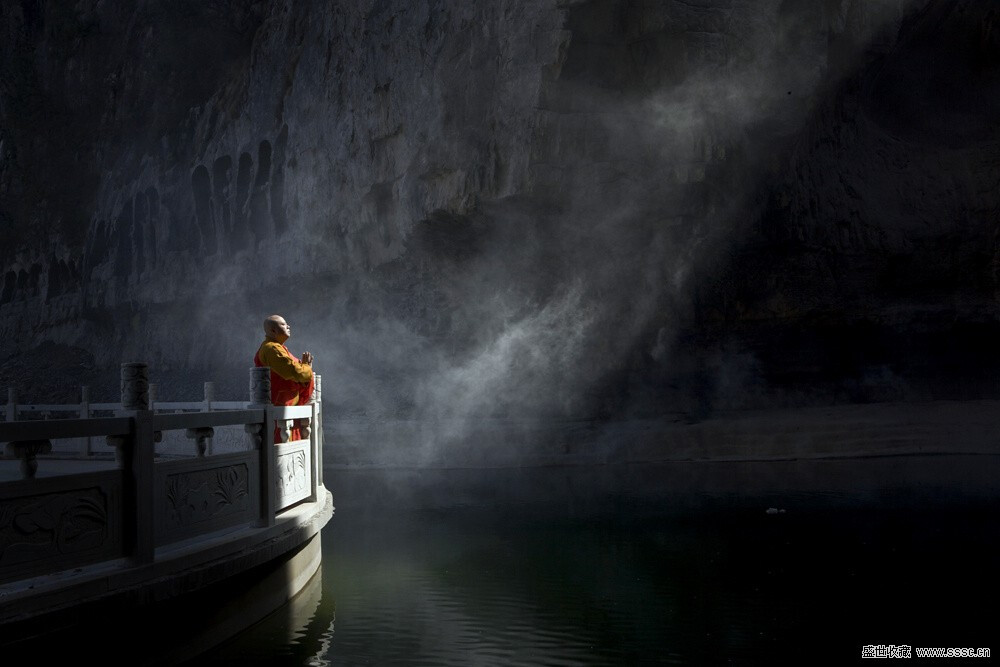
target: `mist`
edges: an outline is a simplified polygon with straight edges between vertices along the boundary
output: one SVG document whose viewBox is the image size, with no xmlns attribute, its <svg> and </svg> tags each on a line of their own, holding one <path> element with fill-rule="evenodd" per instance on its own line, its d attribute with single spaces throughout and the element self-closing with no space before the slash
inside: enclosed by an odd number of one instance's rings
<svg viewBox="0 0 1000 667">
<path fill-rule="evenodd" d="M 211 379 L 228 399 L 241 397 L 264 317 L 279 312 L 293 325 L 292 351 L 314 353 L 332 420 L 419 423 L 418 449 L 431 459 L 488 423 L 708 419 L 715 411 L 838 399 L 838 387 L 811 395 L 775 384 L 767 322 L 791 337 L 812 310 L 839 307 L 843 289 L 825 263 L 883 250 L 890 233 L 876 229 L 835 170 L 855 165 L 812 159 L 828 144 L 881 141 L 850 99 L 899 42 L 944 16 L 960 27 L 963 13 L 920 2 L 661 5 L 606 1 L 558 3 L 526 0 L 501 7 L 368 4 L 240 10 L 226 27 L 228 47 L 180 98 L 162 102 L 145 83 L 151 62 L 176 64 L 175 83 L 193 65 L 172 48 L 155 50 L 153 60 L 94 60 L 93 71 L 115 70 L 128 105 L 153 104 L 156 123 L 131 128 L 120 114 L 93 122 L 109 134 L 92 145 L 96 183 L 81 251 L 57 226 L 49 248 L 20 241 L 8 262 L 3 323 L 5 366 L 13 374 L 40 339 L 80 352 L 94 372 L 72 376 L 113 391 L 115 366 L 122 361 L 146 360 L 164 398 L 181 399 Z M 909 388 L 890 363 L 877 358 L 860 366 L 854 385 L 906 397 Z M 163 14 L 138 8 L 129 20 L 150 29 L 130 50 L 163 29 Z M 10 151 L 22 135 L 5 138 L 6 174 L 30 174 Z M 95 12 L 107 32 L 87 39 L 111 39 L 124 12 Z M 61 262 L 80 275 L 78 285 L 43 267 Z M 188 7 L 170 30 L 198 20 L 197 7 Z M 67 91 L 88 96 L 86 72 Z M 840 197 L 824 210 L 812 197 Z M 41 380 L 18 379 L 29 394 Z"/>
<path fill-rule="evenodd" d="M 464 440 L 486 420 L 498 420 L 509 430 L 520 419 L 576 419 L 641 417 L 646 406 L 630 405 L 629 378 L 639 367 L 657 366 L 666 375 L 690 362 L 675 354 L 676 338 L 691 322 L 691 304 L 700 283 L 746 235 L 761 183 L 814 111 L 818 100 L 835 88 L 840 70 L 830 73 L 819 45 L 820 33 L 802 35 L 803 12 L 789 16 L 757 15 L 752 23 L 738 26 L 740 47 L 754 56 L 737 66 L 705 61 L 668 85 L 642 86 L 619 93 L 588 77 L 563 82 L 547 101 L 556 109 L 582 110 L 587 134 L 573 134 L 555 126 L 536 149 L 535 178 L 545 184 L 526 197 L 501 198 L 462 216 L 440 216 L 417 222 L 402 238 L 403 256 L 361 277 L 362 291 L 377 303 L 359 303 L 333 290 L 330 317 L 319 315 L 299 331 L 329 374 L 325 391 L 331 403 L 369 418 L 401 418 L 420 423 L 419 448 L 446 448 Z M 691 413 L 706 409 L 696 380 L 656 408 L 662 413 Z M 740 393 L 739 376 L 754 361 L 743 357 L 713 370 L 720 390 Z M 324 245 L 328 233 L 319 222 L 313 235 Z M 329 216 L 317 213 L 306 217 L 323 221 Z M 562 70 L 575 66 L 571 53 Z"/>
</svg>

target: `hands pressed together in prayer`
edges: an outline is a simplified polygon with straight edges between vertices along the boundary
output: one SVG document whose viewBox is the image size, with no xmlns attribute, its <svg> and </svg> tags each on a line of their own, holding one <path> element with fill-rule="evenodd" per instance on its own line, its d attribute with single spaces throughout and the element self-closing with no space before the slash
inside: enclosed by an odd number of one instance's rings
<svg viewBox="0 0 1000 667">
<path fill-rule="evenodd" d="M 302 363 L 306 364 L 311 366 L 313 362 L 313 355 L 307 351 L 302 354 Z"/>
</svg>

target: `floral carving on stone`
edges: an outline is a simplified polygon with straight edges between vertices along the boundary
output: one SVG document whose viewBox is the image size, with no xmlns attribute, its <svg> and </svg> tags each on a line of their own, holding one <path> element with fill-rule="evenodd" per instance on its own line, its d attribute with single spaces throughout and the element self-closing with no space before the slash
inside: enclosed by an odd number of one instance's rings
<svg viewBox="0 0 1000 667">
<path fill-rule="evenodd" d="M 306 453 L 302 449 L 279 456 L 277 462 L 277 470 L 278 498 L 282 499 L 303 491 L 308 485 L 306 465 Z"/>
<path fill-rule="evenodd" d="M 0 501 L 0 566 L 59 555 L 77 553 L 101 547 L 108 536 L 108 498 L 102 489 L 95 487 L 68 492 Z"/>
<path fill-rule="evenodd" d="M 247 510 L 249 501 L 248 471 L 245 463 L 219 468 L 177 473 L 167 477 L 165 493 L 166 524 L 171 527 L 191 525 L 217 517 L 239 513 Z"/>
<path fill-rule="evenodd" d="M 233 466 L 217 471 L 215 495 L 221 504 L 236 505 L 242 499 L 248 496 L 246 470 L 245 466 L 237 467 Z"/>
</svg>

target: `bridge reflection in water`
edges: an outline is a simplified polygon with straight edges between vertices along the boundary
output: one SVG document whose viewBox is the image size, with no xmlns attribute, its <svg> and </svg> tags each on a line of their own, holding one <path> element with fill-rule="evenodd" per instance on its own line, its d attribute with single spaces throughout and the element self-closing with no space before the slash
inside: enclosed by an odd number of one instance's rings
<svg viewBox="0 0 1000 667">
<path fill-rule="evenodd" d="M 990 606 L 1000 590 L 991 574 L 1000 553 L 1000 491 L 995 487 L 1000 459 L 990 456 L 906 456 L 862 460 L 708 463 L 490 470 L 326 470 L 325 477 L 337 492 L 337 519 L 323 530 L 323 571 L 303 597 L 237 638 L 200 658 L 194 664 L 352 665 L 359 664 L 455 665 L 624 664 L 847 664 L 858 660 L 863 645 L 988 646 L 994 630 Z"/>
</svg>

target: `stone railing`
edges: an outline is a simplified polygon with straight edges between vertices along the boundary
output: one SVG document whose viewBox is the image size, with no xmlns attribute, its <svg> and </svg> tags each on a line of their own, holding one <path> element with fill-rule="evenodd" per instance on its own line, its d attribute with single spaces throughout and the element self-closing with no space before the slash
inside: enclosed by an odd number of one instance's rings
<svg viewBox="0 0 1000 667">
<path fill-rule="evenodd" d="M 315 501 L 326 492 L 322 478 L 322 418 L 319 375 L 312 403 L 300 406 L 282 407 L 269 405 L 270 385 L 268 368 L 251 368 L 249 402 L 216 402 L 207 388 L 204 402 L 172 404 L 152 403 L 146 364 L 123 364 L 121 370 L 121 404 L 109 404 L 116 416 L 41 420 L 11 420 L 0 424 L 0 439 L 6 459 L 20 459 L 20 479 L 0 483 L 0 584 L 115 560 L 135 566 L 154 562 L 162 549 L 235 531 L 273 526 L 283 512 L 303 501 Z M 62 438 L 102 438 L 116 450 L 115 462 L 44 459 L 37 458 L 52 451 L 52 440 Z M 193 443 L 190 457 L 157 460 L 156 447 L 165 432 L 182 430 Z M 246 436 L 243 450 L 213 454 L 210 446 L 216 427 L 243 426 Z M 293 421 L 299 424 L 302 440 L 286 441 Z M 169 408 L 198 412 L 157 413 Z M 86 399 L 77 409 L 83 414 L 88 410 Z M 282 441 L 274 443 L 275 423 Z M 42 406 L 52 410 L 72 406 Z"/>
<path fill-rule="evenodd" d="M 55 417 L 75 417 L 86 419 L 101 416 L 111 416 L 121 413 L 123 404 L 114 402 L 91 402 L 90 386 L 80 386 L 80 403 L 66 404 L 27 404 L 19 403 L 17 389 L 10 385 L 7 389 L 7 402 L 0 414 L 0 421 L 13 422 L 21 418 L 36 419 L 47 419 Z M 157 396 L 157 386 L 151 382 L 147 384 L 149 409 L 154 412 L 162 412 L 238 410 L 246 407 L 247 401 L 224 401 L 216 400 L 214 382 L 204 382 L 204 392 L 202 400 L 192 401 L 160 401 Z M 79 438 L 77 452 L 81 458 L 87 458 L 95 453 L 94 437 Z M 319 396 L 320 376 L 316 375 L 316 396 Z"/>
</svg>

